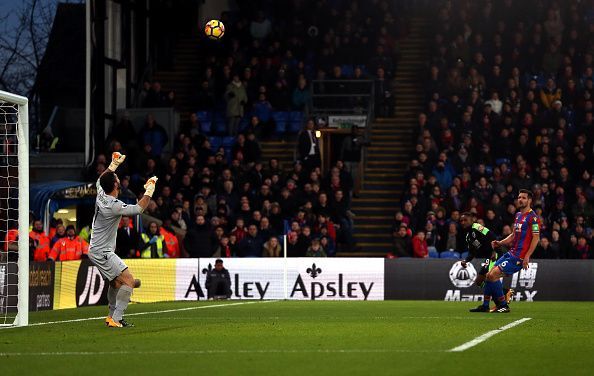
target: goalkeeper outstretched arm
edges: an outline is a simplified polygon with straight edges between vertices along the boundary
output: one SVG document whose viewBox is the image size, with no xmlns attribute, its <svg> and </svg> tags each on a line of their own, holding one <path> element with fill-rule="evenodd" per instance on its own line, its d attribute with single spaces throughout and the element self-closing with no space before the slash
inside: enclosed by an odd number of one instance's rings
<svg viewBox="0 0 594 376">
<path fill-rule="evenodd" d="M 151 200 L 155 190 L 156 183 L 158 179 L 155 175 L 148 180 L 144 186 L 145 192 L 142 198 L 138 202 L 136 206 L 140 208 L 142 213 L 147 208 Z M 97 182 L 97 188 L 102 190 L 100 182 L 102 176 L 107 173 L 114 173 L 117 169 L 125 160 L 126 156 L 118 152 L 114 152 L 112 155 L 112 160 L 107 170 L 102 173 Z M 113 208 L 121 215 L 133 215 L 138 214 L 135 206 L 130 206 L 123 204 L 119 207 Z M 119 179 L 116 175 L 117 189 L 114 191 L 116 199 L 119 192 Z"/>
<path fill-rule="evenodd" d="M 158 178 L 154 176 L 147 180 L 147 181 L 144 186 L 145 192 L 142 198 L 139 201 L 137 205 L 141 207 L 143 211 L 147 208 L 152 198 Z"/>
</svg>

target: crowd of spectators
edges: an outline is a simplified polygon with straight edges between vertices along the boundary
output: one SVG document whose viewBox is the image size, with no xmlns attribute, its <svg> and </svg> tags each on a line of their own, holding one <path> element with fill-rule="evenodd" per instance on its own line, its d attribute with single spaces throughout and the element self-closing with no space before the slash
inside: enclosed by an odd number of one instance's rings
<svg viewBox="0 0 594 376">
<path fill-rule="evenodd" d="M 542 220 L 541 239 L 533 258 L 593 258 L 592 227 L 594 216 L 593 146 L 594 142 L 593 99 L 594 7 L 591 2 L 530 0 L 522 1 L 505 0 L 500 2 L 464 0 L 441 2 L 435 18 L 430 62 L 424 84 L 426 109 L 418 117 L 418 126 L 415 138 L 416 147 L 410 163 L 400 209 L 395 215 L 393 230 L 395 254 L 427 258 L 428 248 L 441 252 L 451 250 L 464 251 L 466 247 L 459 221 L 460 213 L 467 211 L 475 213 L 481 223 L 503 238 L 510 233 L 516 210 L 514 201 L 519 189 L 530 189 L 534 196 L 532 207 Z"/>
<path fill-rule="evenodd" d="M 149 115 L 142 130 L 137 133 L 125 114 L 109 135 L 109 149 L 96 158 L 90 179 L 99 175 L 108 163 L 106 156 L 115 150 L 129 156 L 119 170 L 123 197 L 133 198 L 142 192 L 142 185 L 148 177 L 156 175 L 160 178 L 154 199 L 145 212 L 151 218 L 137 234 L 128 230 L 129 218 L 118 234 L 118 253 L 123 257 L 234 257 L 283 256 L 281 235 L 287 235 L 287 252 L 289 256 L 334 256 L 338 250 L 356 249 L 352 236 L 354 214 L 350 211 L 353 177 L 343 161 L 338 161 L 327 171 L 321 171 L 319 147 L 312 120 L 306 120 L 298 139 L 297 159 L 292 166 L 282 166 L 277 159 L 263 160 L 260 142 L 274 132 L 272 111 L 307 111 L 311 103 L 309 84 L 312 79 L 373 78 L 376 72 L 390 99 L 389 86 L 395 70 L 398 53 L 397 40 L 404 32 L 399 10 L 386 1 L 365 2 L 356 0 L 339 4 L 323 1 L 264 2 L 261 7 L 241 2 L 239 12 L 225 13 L 221 18 L 227 27 L 224 40 L 200 44 L 202 63 L 197 69 L 199 80 L 193 99 L 197 110 L 224 115 L 232 144 L 217 146 L 211 145 L 212 138 L 204 130 L 196 113 L 189 114 L 177 135 L 170 135 Z M 175 106 L 175 93 L 163 91 L 159 82 L 146 82 L 138 102 L 144 107 Z M 173 155 L 166 155 L 161 151 L 168 142 L 173 146 Z M 388 114 L 393 106 L 384 101 L 378 106 Z"/>
</svg>

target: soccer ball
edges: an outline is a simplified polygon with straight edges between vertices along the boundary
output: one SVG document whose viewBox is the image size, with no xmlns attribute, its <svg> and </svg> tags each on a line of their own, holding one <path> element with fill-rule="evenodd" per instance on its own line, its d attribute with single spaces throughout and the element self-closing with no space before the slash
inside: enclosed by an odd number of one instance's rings
<svg viewBox="0 0 594 376">
<path fill-rule="evenodd" d="M 222 38 L 224 34 L 225 30 L 224 24 L 221 21 L 217 20 L 211 20 L 207 22 L 205 26 L 204 31 L 207 37 L 213 40 L 218 40 Z"/>
</svg>

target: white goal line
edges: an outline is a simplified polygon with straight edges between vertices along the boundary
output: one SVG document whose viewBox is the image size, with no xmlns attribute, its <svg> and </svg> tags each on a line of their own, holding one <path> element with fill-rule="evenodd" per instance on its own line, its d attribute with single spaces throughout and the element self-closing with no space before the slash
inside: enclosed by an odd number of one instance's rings
<svg viewBox="0 0 594 376">
<path fill-rule="evenodd" d="M 461 345 L 448 350 L 450 352 L 461 352 L 473 347 L 485 341 L 493 336 L 506 330 L 510 329 L 523 323 L 527 321 L 531 320 L 531 318 L 522 318 L 499 328 L 485 333 Z"/>
<path fill-rule="evenodd" d="M 260 303 L 264 303 L 277 302 L 278 300 L 264 300 L 262 301 L 258 301 L 240 302 L 224 304 L 218 304 L 201 306 L 197 306 L 163 310 L 131 313 L 126 313 L 125 317 L 134 316 L 178 312 L 202 309 L 243 305 Z M 92 317 L 76 319 L 43 322 L 37 323 L 33 323 L 28 325 L 29 327 L 34 326 L 38 326 L 58 324 L 78 322 L 89 321 L 104 319 L 107 316 L 99 316 L 97 317 Z M 17 326 L 11 326 L 7 327 L 0 327 L 0 330 L 5 329 L 20 328 Z"/>
</svg>

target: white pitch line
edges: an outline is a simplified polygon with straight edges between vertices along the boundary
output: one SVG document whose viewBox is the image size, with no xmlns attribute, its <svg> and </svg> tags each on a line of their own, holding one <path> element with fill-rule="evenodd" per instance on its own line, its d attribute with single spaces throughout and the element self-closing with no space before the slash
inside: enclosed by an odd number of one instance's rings
<svg viewBox="0 0 594 376">
<path fill-rule="evenodd" d="M 531 318 L 522 318 L 511 323 L 494 330 L 485 333 L 478 337 L 474 338 L 474 339 L 454 348 L 447 351 L 452 352 L 460 352 L 464 351 L 481 343 L 485 341 L 491 337 L 508 329 L 510 329 L 523 323 L 527 321 L 531 320 Z"/>
<path fill-rule="evenodd" d="M 156 314 L 186 311 L 212 308 L 232 306 L 251 304 L 260 303 L 266 303 L 275 302 L 278 300 L 269 300 L 265 301 L 257 301 L 241 302 L 225 304 L 221 304 L 201 306 L 187 307 L 183 308 L 153 311 L 140 312 L 134 313 L 129 313 L 125 314 L 126 317 L 133 316 Z M 93 317 L 76 319 L 56 321 L 43 322 L 37 323 L 33 323 L 28 325 L 29 327 L 34 326 L 38 326 L 47 325 L 68 323 L 88 321 L 96 320 L 105 319 L 106 316 L 100 316 L 98 317 Z M 0 327 L 0 330 L 4 329 L 25 328 L 17 326 L 11 326 L 7 327 Z"/>
<path fill-rule="evenodd" d="M 324 354 L 329 353 L 343 353 L 347 354 L 356 353 L 430 353 L 443 352 L 443 350 L 422 350 L 400 349 L 287 349 L 235 350 L 174 350 L 170 351 L 166 350 L 138 351 L 118 351 L 100 352 L 87 351 L 43 352 L 0 352 L 0 357 L 23 356 L 94 356 L 117 355 L 195 355 L 222 354 L 251 354 L 294 353 L 298 354 L 303 353 L 307 353 L 311 354 L 320 353 Z"/>
</svg>

